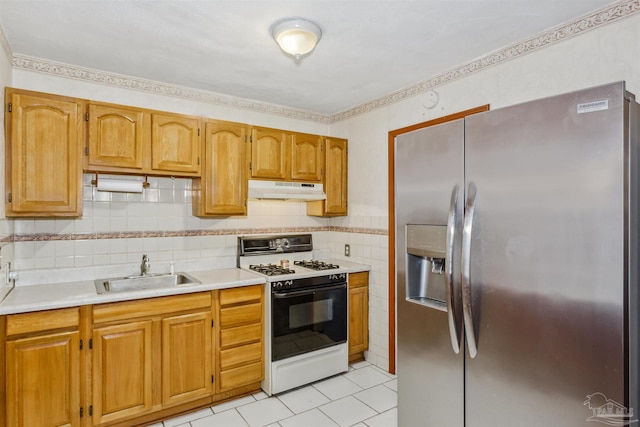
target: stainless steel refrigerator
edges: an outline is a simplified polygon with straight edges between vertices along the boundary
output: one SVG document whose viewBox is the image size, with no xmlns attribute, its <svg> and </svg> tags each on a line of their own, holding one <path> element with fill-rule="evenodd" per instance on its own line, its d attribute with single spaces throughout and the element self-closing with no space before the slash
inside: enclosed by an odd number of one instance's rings
<svg viewBox="0 0 640 427">
<path fill-rule="evenodd" d="M 615 425 L 638 425 L 638 343 L 639 167 L 640 111 L 632 95 L 621 82 L 499 109 L 400 135 L 395 142 L 395 188 L 396 248 L 398 416 L 399 427 L 580 426 Z"/>
</svg>

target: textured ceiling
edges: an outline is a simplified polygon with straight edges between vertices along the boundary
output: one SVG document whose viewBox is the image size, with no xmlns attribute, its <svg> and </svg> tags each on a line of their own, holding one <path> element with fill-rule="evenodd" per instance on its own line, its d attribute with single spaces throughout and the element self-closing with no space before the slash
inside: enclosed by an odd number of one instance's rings
<svg viewBox="0 0 640 427">
<path fill-rule="evenodd" d="M 14 54 L 38 58 L 279 105 L 324 115 L 335 114 L 376 99 L 483 55 L 617 2 L 605 0 L 274 0 L 0 0 L 0 23 Z M 298 63 L 281 52 L 270 35 L 271 24 L 286 17 L 302 17 L 315 21 L 324 31 L 316 50 Z"/>
</svg>

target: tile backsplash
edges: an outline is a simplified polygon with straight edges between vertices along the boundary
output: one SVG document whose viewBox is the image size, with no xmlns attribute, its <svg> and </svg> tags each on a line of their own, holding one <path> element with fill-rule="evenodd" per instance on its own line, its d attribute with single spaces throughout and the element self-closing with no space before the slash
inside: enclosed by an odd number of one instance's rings
<svg viewBox="0 0 640 427">
<path fill-rule="evenodd" d="M 192 216 L 191 193 L 191 179 L 169 178 L 149 178 L 149 187 L 141 193 L 102 192 L 92 185 L 93 174 L 85 174 L 83 182 L 83 217 L 71 219 L 14 219 L 15 253 L 15 268 L 21 270 L 100 266 L 138 262 L 143 252 L 157 262 L 177 262 L 226 257 L 228 266 L 235 266 L 236 238 L 237 234 L 268 233 L 297 230 L 307 232 L 328 231 L 329 219 L 306 217 L 306 204 L 302 202 L 249 201 L 249 216 L 205 219 Z"/>
</svg>

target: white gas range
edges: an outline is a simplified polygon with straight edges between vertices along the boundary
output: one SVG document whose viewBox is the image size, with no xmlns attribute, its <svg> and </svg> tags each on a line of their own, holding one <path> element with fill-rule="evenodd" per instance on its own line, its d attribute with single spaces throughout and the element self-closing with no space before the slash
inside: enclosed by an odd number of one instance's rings
<svg viewBox="0 0 640 427">
<path fill-rule="evenodd" d="M 348 367 L 348 350 L 347 346 L 348 316 L 347 270 L 337 265 L 312 260 L 313 248 L 311 233 L 294 235 L 262 236 L 242 236 L 238 238 L 238 267 L 259 274 L 266 279 L 265 294 L 265 378 L 261 386 L 268 395 L 275 394 L 346 371 Z"/>
</svg>

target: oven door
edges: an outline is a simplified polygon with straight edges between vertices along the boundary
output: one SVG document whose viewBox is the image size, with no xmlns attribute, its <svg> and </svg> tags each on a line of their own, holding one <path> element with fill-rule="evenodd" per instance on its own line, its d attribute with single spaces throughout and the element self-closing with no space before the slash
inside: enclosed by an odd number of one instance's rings
<svg viewBox="0 0 640 427">
<path fill-rule="evenodd" d="M 272 362 L 290 357 L 346 342 L 348 325 L 347 310 L 347 283 L 342 283 L 291 291 L 272 290 Z"/>
</svg>

